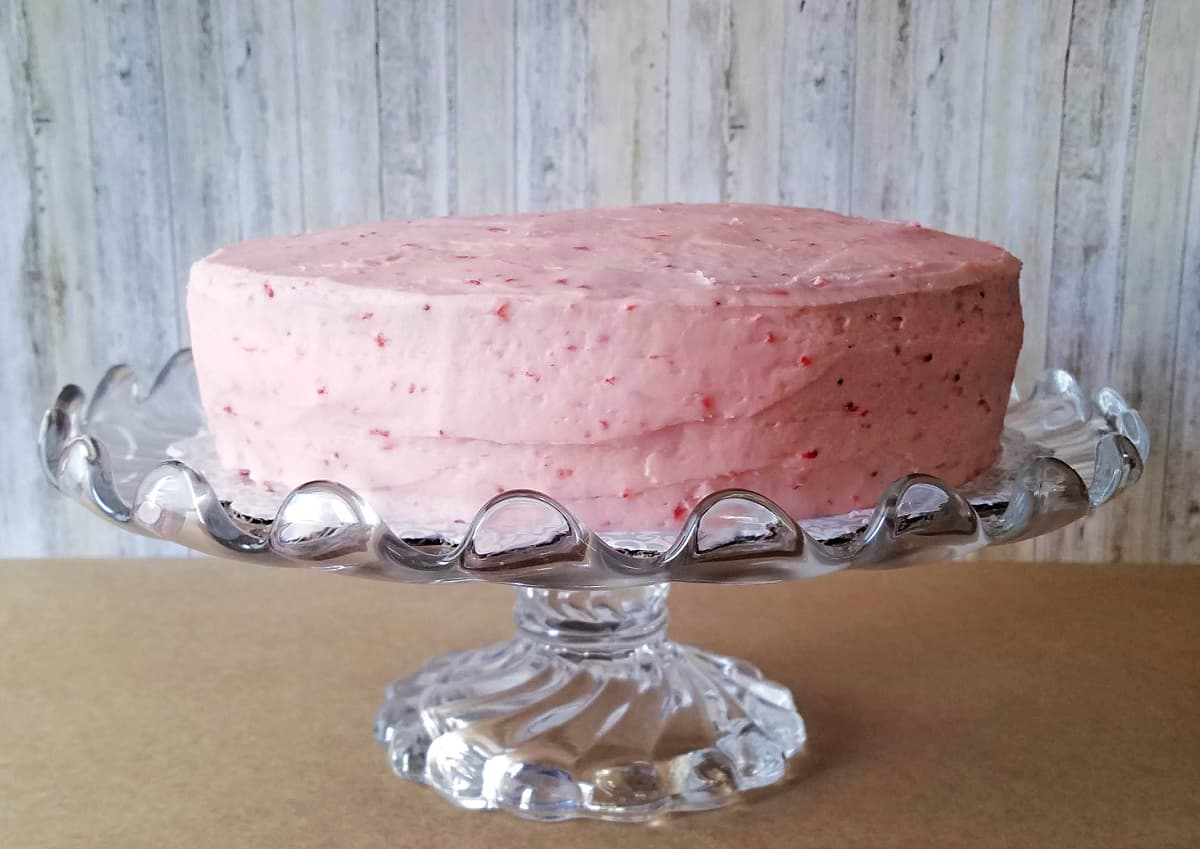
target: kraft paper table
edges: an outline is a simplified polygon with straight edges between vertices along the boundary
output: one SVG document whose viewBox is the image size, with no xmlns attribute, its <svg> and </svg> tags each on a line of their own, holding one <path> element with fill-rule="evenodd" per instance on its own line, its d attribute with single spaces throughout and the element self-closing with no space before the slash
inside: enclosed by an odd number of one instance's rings
<svg viewBox="0 0 1200 849">
<path fill-rule="evenodd" d="M 877 574 L 844 574 L 786 586 L 675 588 L 672 607 L 674 634 L 751 660 L 793 690 L 811 729 L 811 750 L 797 766 L 797 780 L 746 804 L 641 828 L 590 822 L 544 825 L 454 809 L 428 790 L 393 778 L 368 730 L 384 686 L 435 653 L 479 644 L 509 632 L 510 590 L 498 586 L 405 587 L 304 571 L 270 570 L 211 561 L 0 563 L 0 848 L 53 847 L 389 847 L 885 847 L 889 846 L 1200 847 L 1200 568 L 950 564 Z"/>
</svg>

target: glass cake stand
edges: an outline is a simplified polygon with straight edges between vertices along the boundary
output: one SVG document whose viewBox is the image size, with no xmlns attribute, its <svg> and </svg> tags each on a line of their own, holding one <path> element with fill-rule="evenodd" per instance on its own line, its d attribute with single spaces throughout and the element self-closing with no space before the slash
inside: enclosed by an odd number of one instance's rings
<svg viewBox="0 0 1200 849">
<path fill-rule="evenodd" d="M 1025 397 L 1012 395 L 999 462 L 970 485 L 955 490 L 930 475 L 911 475 L 893 482 L 873 509 L 797 523 L 761 494 L 729 490 L 706 497 L 675 533 L 594 533 L 544 493 L 512 490 L 488 501 L 469 524 L 447 529 L 414 527 L 374 511 L 370 495 L 327 480 L 275 492 L 219 465 L 205 429 L 190 352 L 176 353 L 144 394 L 126 366 L 111 368 L 88 402 L 78 386 L 66 386 L 44 417 L 39 444 L 45 475 L 63 494 L 130 532 L 176 542 L 208 554 L 276 566 L 305 566 L 394 581 L 428 584 L 474 580 L 516 585 L 516 635 L 498 645 L 441 656 L 388 689 L 374 729 L 398 775 L 428 784 L 465 809 L 503 809 L 538 821 L 584 817 L 629 821 L 723 805 L 744 791 L 780 782 L 807 735 L 789 691 L 747 663 L 673 642 L 665 636 L 669 582 L 755 583 L 810 577 L 847 569 L 889 568 L 957 556 L 988 546 L 1035 537 L 1082 518 L 1138 479 L 1149 448 L 1144 422 L 1113 389 L 1102 389 L 1090 401 L 1067 372 L 1048 370 Z"/>
</svg>

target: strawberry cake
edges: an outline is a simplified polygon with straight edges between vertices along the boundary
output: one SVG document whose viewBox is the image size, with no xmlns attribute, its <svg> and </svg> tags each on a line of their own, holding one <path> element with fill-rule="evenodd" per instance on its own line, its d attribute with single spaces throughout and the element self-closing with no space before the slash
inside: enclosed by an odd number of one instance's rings
<svg viewBox="0 0 1200 849">
<path fill-rule="evenodd" d="M 677 525 L 703 495 L 732 486 L 760 492 L 800 519 L 869 506 L 895 478 L 918 470 L 960 485 L 994 462 L 1022 334 L 1018 260 L 997 246 L 905 223 L 856 218 L 820 210 L 759 205 L 702 204 L 394 221 L 251 241 L 223 248 L 192 266 L 187 308 L 197 375 L 212 435 L 223 463 L 280 486 L 328 478 L 360 490 L 383 515 L 427 524 L 468 520 L 494 494 L 519 487 L 545 491 L 596 529 L 647 529 Z"/>
</svg>

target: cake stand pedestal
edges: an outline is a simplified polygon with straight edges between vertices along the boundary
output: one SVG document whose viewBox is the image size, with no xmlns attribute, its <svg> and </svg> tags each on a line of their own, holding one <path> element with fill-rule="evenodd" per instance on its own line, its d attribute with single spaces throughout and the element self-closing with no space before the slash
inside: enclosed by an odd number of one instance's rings
<svg viewBox="0 0 1200 849">
<path fill-rule="evenodd" d="M 738 490 L 714 493 L 698 504 L 677 532 L 593 533 L 548 495 L 526 491 L 505 492 L 483 505 L 471 524 L 456 532 L 396 530 L 371 507 L 371 500 L 334 481 L 313 481 L 275 496 L 214 460 L 188 351 L 173 357 L 144 394 L 127 367 L 113 367 L 88 401 L 78 386 L 65 387 L 44 418 L 38 447 L 46 476 L 61 493 L 122 528 L 215 555 L 264 565 L 306 567 L 393 581 L 432 584 L 474 580 L 517 585 L 516 634 L 495 646 L 442 656 L 389 688 L 374 729 L 398 775 L 430 785 L 462 808 L 501 809 L 539 821 L 582 817 L 629 821 L 723 805 L 745 791 L 783 781 L 789 758 L 803 748 L 807 731 L 789 692 L 748 664 L 670 641 L 665 635 L 669 582 L 752 583 L 813 577 L 844 569 L 890 568 L 950 557 L 1042 534 L 1082 518 L 1137 481 L 1150 446 L 1143 421 L 1117 392 L 1103 388 L 1090 400 L 1066 372 L 1049 370 L 1025 397 L 1014 396 L 1007 413 L 1001 457 L 994 468 L 959 490 L 930 475 L 911 474 L 890 484 L 873 510 L 798 523 L 761 494 Z"/>
<path fill-rule="evenodd" d="M 739 791 L 767 786 L 785 777 L 787 759 L 802 748 L 807 733 L 789 692 L 746 663 L 672 642 L 665 635 L 667 584 L 607 591 L 518 590 L 515 637 L 488 648 L 445 655 L 432 661 L 413 676 L 390 687 L 376 723 L 376 736 L 387 746 L 390 763 L 400 776 L 429 784 L 458 806 L 481 809 L 502 808 L 532 819 L 554 820 L 583 816 L 637 822 L 670 811 L 699 810 L 724 805 Z"/>
</svg>

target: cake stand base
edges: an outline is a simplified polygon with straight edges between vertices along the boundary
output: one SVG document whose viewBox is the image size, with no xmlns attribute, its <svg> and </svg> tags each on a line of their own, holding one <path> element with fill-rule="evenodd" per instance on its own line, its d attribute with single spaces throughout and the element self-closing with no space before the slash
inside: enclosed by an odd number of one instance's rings
<svg viewBox="0 0 1200 849">
<path fill-rule="evenodd" d="M 785 778 L 787 759 L 802 749 L 807 732 L 789 691 L 746 663 L 675 643 L 665 638 L 667 584 L 599 592 L 520 589 L 516 610 L 517 636 L 491 647 L 439 656 L 410 678 L 389 686 L 375 729 L 397 775 L 430 785 L 459 806 L 475 809 L 501 809 L 538 821 L 579 817 L 640 822 L 670 812 L 708 809 L 730 803 L 740 792 L 773 784 Z"/>
</svg>

